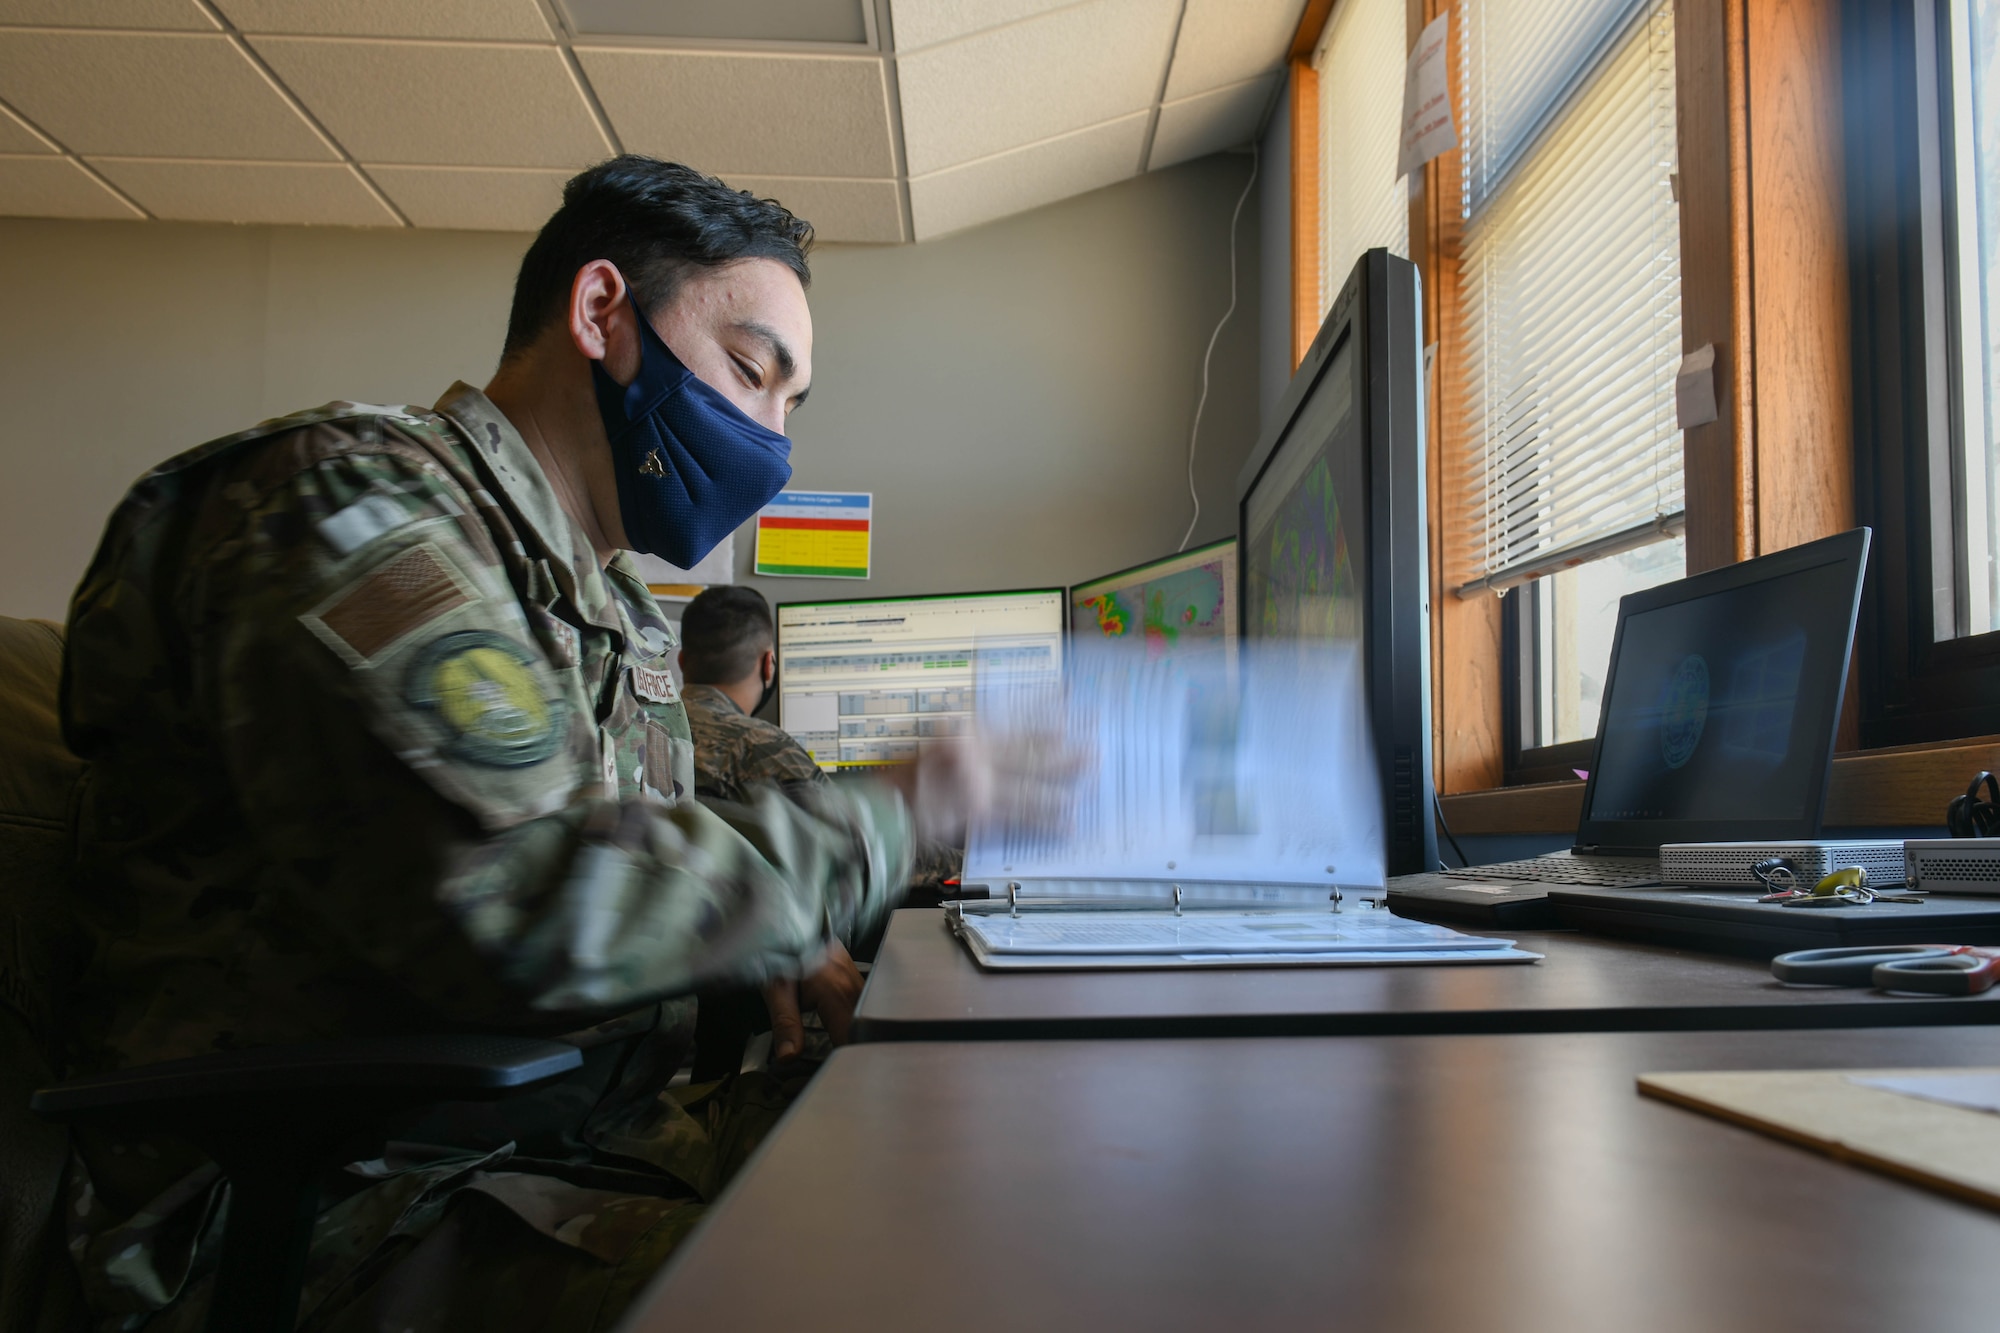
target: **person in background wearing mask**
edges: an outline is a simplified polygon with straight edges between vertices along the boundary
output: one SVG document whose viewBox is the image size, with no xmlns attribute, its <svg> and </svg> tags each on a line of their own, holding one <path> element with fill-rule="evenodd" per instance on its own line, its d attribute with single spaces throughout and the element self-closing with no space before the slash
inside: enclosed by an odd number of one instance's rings
<svg viewBox="0 0 2000 1333">
<path fill-rule="evenodd" d="M 682 616 L 679 662 L 694 745 L 695 791 L 705 798 L 741 803 L 750 798 L 753 788 L 763 783 L 789 790 L 826 783 L 827 777 L 813 757 L 787 731 L 756 716 L 771 693 L 776 677 L 775 629 L 769 604 L 761 593 L 750 587 L 730 585 L 708 588 L 690 601 Z"/>
<path fill-rule="evenodd" d="M 785 424 L 812 380 L 807 224 L 782 208 L 675 164 L 626 155 L 579 174 L 522 260 L 499 371 L 483 391 L 457 383 L 430 409 L 337 402 L 212 442 L 161 464 L 116 509 L 72 605 L 63 694 L 64 735 L 88 765 L 76 899 L 95 957 L 66 1017 L 75 1074 L 255 1045 L 370 1035 L 470 1030 L 565 1036 L 585 1049 L 582 1071 L 486 1117 L 422 1125 L 386 1159 L 359 1167 L 318 1231 L 301 1316 L 327 1328 L 581 1329 L 609 1326 L 783 1105 L 770 1087 L 669 1088 L 687 1058 L 695 989 L 812 978 L 842 935 L 869 929 L 900 896 L 919 837 L 953 837 L 981 779 L 962 750 L 868 781 L 709 807 L 695 800 L 694 743 L 669 667 L 676 640 L 625 551 L 692 566 L 790 478 Z M 78 1136 L 70 1242 L 95 1311 L 161 1328 L 199 1327 L 224 1190 L 211 1163 L 159 1136 Z"/>
</svg>

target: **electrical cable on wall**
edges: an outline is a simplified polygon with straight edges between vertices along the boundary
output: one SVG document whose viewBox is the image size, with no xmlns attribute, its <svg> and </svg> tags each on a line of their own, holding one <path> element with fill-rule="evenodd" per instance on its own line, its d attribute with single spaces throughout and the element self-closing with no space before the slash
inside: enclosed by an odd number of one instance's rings
<svg viewBox="0 0 2000 1333">
<path fill-rule="evenodd" d="M 1260 162 L 1259 148 L 1254 139 L 1251 145 L 1252 170 L 1233 211 L 1230 226 L 1230 303 L 1213 331 L 1202 361 L 1202 386 L 1191 429 L 1187 466 L 1188 485 L 1193 511 L 1189 524 L 1177 551 L 1185 551 L 1200 517 L 1201 507 L 1195 480 L 1195 461 L 1199 427 L 1209 390 L 1210 361 L 1220 334 L 1233 314 L 1238 302 L 1237 247 L 1237 226 L 1241 212 L 1257 179 Z"/>
</svg>

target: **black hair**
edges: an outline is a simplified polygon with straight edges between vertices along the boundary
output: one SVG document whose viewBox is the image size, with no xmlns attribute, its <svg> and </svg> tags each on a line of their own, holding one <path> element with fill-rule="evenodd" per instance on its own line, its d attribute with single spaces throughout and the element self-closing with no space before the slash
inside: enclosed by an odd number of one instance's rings
<svg viewBox="0 0 2000 1333">
<path fill-rule="evenodd" d="M 813 243 L 813 228 L 774 200 L 760 199 L 686 166 L 628 153 L 589 168 L 566 182 L 562 203 L 525 253 L 517 278 L 502 359 L 521 353 L 566 310 L 576 273 L 591 260 L 608 259 L 623 274 L 641 310 L 650 317 L 672 300 L 683 280 L 693 271 L 716 268 L 744 259 L 769 258 L 787 265 L 805 286 L 811 283 L 807 257 Z"/>
<path fill-rule="evenodd" d="M 763 651 L 772 646 L 775 635 L 771 609 L 765 597 L 753 588 L 737 585 L 709 587 L 693 599 L 684 611 L 682 622 L 682 670 L 687 683 L 726 685 L 743 679 L 754 670 Z"/>
</svg>

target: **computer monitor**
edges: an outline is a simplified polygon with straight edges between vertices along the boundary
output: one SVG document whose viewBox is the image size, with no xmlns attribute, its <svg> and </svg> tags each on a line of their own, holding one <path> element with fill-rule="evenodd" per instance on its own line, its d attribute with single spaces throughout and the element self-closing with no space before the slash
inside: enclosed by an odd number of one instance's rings
<svg viewBox="0 0 2000 1333">
<path fill-rule="evenodd" d="M 1098 640 L 1143 648 L 1152 657 L 1212 647 L 1231 648 L 1238 633 L 1238 565 L 1236 540 L 1232 538 L 1119 571 L 1069 588 L 1069 628 L 1077 644 Z"/>
<path fill-rule="evenodd" d="M 1857 529 L 1628 595 L 1621 600 L 1577 841 L 1578 847 L 1650 853 L 1665 843 L 1810 839 L 1820 834 L 1871 532 Z"/>
<path fill-rule="evenodd" d="M 1416 267 L 1378 247 L 1360 257 L 1238 478 L 1242 621 L 1245 639 L 1357 640 L 1363 643 L 1370 719 L 1384 800 L 1387 874 L 1394 876 L 1438 869 L 1432 808 L 1428 576 L 1420 287 Z"/>
<path fill-rule="evenodd" d="M 990 670 L 1056 676 L 1062 668 L 1065 591 L 1056 589 L 788 603 L 776 607 L 779 722 L 829 772 L 860 770 L 914 759 L 921 745 L 963 734 L 972 716 L 976 677 Z"/>
</svg>

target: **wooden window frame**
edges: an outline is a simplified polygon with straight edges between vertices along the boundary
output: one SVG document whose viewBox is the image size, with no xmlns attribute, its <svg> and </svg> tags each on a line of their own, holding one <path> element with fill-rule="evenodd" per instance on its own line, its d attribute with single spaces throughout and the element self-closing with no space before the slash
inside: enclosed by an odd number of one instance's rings
<svg viewBox="0 0 2000 1333">
<path fill-rule="evenodd" d="M 1841 72 L 1842 0 L 1672 0 L 1675 9 L 1684 350 L 1714 345 L 1718 419 L 1685 431 L 1687 570 L 1696 573 L 1847 529 L 1856 521 L 1853 382 Z M 1455 276 L 1462 238 L 1458 204 L 1461 155 L 1454 149 L 1423 167 L 1410 204 L 1410 253 L 1422 276 L 1426 340 L 1437 343 L 1428 400 L 1435 780 L 1455 833 L 1567 833 L 1577 826 L 1583 783 L 1576 779 L 1508 787 L 1508 760 L 1521 753 L 1507 726 L 1506 620 L 1500 597 L 1459 598 L 1449 591 L 1467 580 L 1473 558 L 1464 443 L 1473 424 L 1448 414 L 1445 405 L 1462 401 Z M 1856 692 L 1851 687 L 1825 822 L 1831 827 L 1936 824 L 1946 802 L 1978 767 L 2000 768 L 2000 738 L 1988 737 L 1857 752 Z M 1291 47 L 1292 354 L 1295 367 L 1318 330 L 1320 275 L 1318 79 L 1310 61 L 1333 9 L 1333 0 L 1309 0 Z M 1406 0 L 1409 43 L 1453 0 Z M 1455 41 L 1448 76 L 1456 111 L 1460 74 Z M 1553 776 L 1546 768 L 1514 773 L 1515 780 Z"/>
</svg>

